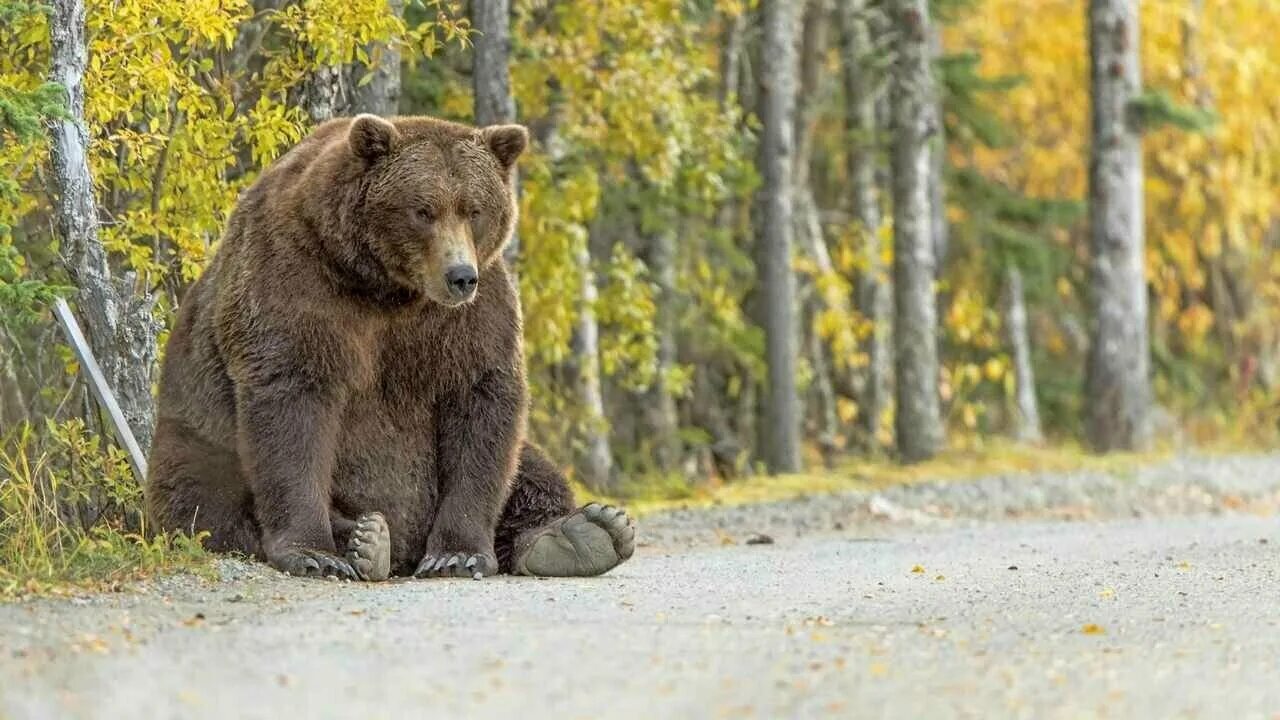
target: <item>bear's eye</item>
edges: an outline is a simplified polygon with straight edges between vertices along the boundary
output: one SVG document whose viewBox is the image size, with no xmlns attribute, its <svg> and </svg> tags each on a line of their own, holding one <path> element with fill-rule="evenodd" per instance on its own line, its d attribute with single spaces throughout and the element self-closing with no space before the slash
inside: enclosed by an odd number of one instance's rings
<svg viewBox="0 0 1280 720">
<path fill-rule="evenodd" d="M 420 207 L 415 211 L 417 216 L 422 220 L 430 223 L 436 219 L 435 211 L 431 208 L 427 207 Z"/>
</svg>

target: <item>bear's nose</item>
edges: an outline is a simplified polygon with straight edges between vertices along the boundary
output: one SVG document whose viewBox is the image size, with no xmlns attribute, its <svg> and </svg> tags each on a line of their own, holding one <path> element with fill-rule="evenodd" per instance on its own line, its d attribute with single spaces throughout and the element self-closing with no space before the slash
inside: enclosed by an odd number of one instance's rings
<svg viewBox="0 0 1280 720">
<path fill-rule="evenodd" d="M 445 274 L 445 278 L 450 294 L 454 299 L 461 300 L 469 299 L 475 292 L 478 282 L 478 275 L 474 266 L 460 264 L 450 267 Z"/>
</svg>

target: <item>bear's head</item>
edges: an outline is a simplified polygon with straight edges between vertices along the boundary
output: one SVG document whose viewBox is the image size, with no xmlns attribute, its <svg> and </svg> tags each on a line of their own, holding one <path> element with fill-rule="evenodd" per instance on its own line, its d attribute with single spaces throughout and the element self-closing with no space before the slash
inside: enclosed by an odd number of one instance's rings
<svg viewBox="0 0 1280 720">
<path fill-rule="evenodd" d="M 429 118 L 383 118 L 362 113 L 350 122 L 344 147 L 355 167 L 361 192 L 354 217 L 354 231 L 364 236 L 356 241 L 379 262 L 387 279 L 406 291 L 449 307 L 465 304 L 475 297 L 483 268 L 499 259 L 513 232 L 517 214 L 513 167 L 528 143 L 528 131 L 520 125 L 496 125 L 479 129 Z"/>
</svg>

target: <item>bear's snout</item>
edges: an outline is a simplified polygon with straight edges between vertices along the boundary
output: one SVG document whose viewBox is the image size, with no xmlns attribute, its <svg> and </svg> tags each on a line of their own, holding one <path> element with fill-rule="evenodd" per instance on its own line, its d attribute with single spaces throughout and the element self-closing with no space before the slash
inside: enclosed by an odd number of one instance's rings
<svg viewBox="0 0 1280 720">
<path fill-rule="evenodd" d="M 471 299 L 475 294 L 478 283 L 478 274 L 476 268 L 468 264 L 458 264 L 450 267 L 445 273 L 445 280 L 450 296 L 458 302 L 464 302 Z"/>
</svg>

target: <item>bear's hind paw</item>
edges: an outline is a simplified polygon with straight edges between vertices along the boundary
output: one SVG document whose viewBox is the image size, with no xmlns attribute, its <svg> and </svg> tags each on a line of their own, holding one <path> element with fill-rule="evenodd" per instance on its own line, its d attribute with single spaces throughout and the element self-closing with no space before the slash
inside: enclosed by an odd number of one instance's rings
<svg viewBox="0 0 1280 720">
<path fill-rule="evenodd" d="M 517 557 L 513 567 L 518 574 L 548 577 L 583 577 L 603 574 L 631 557 L 635 546 L 635 529 L 633 521 L 624 510 L 607 505 L 591 503 L 562 518 L 531 532 L 525 541 L 517 544 Z"/>
<path fill-rule="evenodd" d="M 375 582 L 385 581 L 390 575 L 391 555 L 391 544 L 389 528 L 383 515 L 377 512 L 370 512 L 361 515 L 356 521 L 356 528 L 352 531 L 345 553 L 345 558 L 355 571 L 361 580 Z"/>
</svg>

